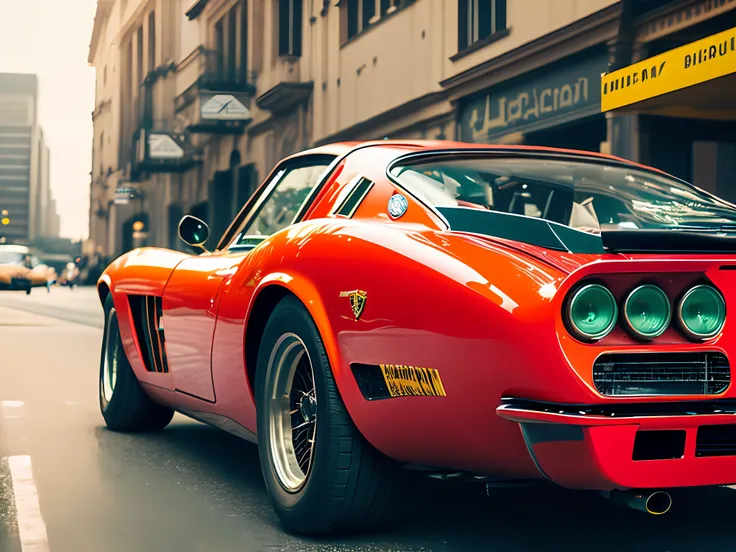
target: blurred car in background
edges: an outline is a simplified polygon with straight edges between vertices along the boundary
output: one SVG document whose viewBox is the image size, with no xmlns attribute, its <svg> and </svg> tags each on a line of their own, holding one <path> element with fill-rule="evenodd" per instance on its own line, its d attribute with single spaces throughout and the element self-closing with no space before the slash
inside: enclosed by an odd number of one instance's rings
<svg viewBox="0 0 736 552">
<path fill-rule="evenodd" d="M 0 290 L 25 290 L 26 294 L 30 294 L 33 287 L 46 287 L 48 291 L 56 280 L 56 271 L 51 267 L 40 262 L 27 246 L 17 245 L 0 245 Z"/>
</svg>

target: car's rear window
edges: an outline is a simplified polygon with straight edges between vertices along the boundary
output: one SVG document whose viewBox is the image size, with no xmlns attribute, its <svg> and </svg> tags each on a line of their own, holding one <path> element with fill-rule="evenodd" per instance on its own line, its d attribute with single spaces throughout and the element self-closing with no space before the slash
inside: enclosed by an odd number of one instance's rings
<svg viewBox="0 0 736 552">
<path fill-rule="evenodd" d="M 390 170 L 398 183 L 420 199 L 438 208 L 459 208 L 479 209 L 543 219 L 590 233 L 620 229 L 704 228 L 736 226 L 736 208 L 730 204 L 677 179 L 656 172 L 622 164 L 568 158 L 500 157 L 455 155 L 414 164 L 399 164 Z"/>
</svg>

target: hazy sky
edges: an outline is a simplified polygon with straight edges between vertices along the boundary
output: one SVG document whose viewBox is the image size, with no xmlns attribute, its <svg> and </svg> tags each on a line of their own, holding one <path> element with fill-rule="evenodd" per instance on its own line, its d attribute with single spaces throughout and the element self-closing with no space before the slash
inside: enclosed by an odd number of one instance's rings
<svg viewBox="0 0 736 552">
<path fill-rule="evenodd" d="M 61 236 L 77 238 L 88 235 L 88 216 L 92 137 L 91 113 L 94 108 L 94 70 L 86 64 L 96 4 L 96 0 L 0 0 L 0 72 L 33 73 L 38 75 L 40 88 L 39 119 L 51 152 L 51 187 L 61 219 Z"/>
</svg>

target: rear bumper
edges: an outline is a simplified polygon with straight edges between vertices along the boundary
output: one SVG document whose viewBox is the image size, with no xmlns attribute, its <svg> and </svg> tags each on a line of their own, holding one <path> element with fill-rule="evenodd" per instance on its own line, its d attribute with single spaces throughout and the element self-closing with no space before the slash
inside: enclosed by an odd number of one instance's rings
<svg viewBox="0 0 736 552">
<path fill-rule="evenodd" d="M 13 278 L 10 282 L 4 281 L 0 283 L 0 290 L 24 290 L 32 286 L 31 280 L 17 278 Z"/>
<path fill-rule="evenodd" d="M 502 418 L 519 424 L 529 453 L 542 475 L 555 483 L 568 488 L 604 490 L 623 489 L 642 489 L 728 485 L 736 483 L 736 401 L 713 401 L 706 403 L 671 403 L 640 405 L 631 404 L 609 407 L 585 407 L 536 403 L 521 400 L 505 399 L 497 409 L 497 414 Z M 680 457 L 666 459 L 634 460 L 635 441 L 639 432 L 656 430 L 679 430 L 684 442 L 684 449 Z M 720 456 L 711 456 L 715 447 L 706 448 L 698 443 L 698 430 L 704 426 L 733 426 L 733 438 L 727 436 L 718 447 Z"/>
</svg>

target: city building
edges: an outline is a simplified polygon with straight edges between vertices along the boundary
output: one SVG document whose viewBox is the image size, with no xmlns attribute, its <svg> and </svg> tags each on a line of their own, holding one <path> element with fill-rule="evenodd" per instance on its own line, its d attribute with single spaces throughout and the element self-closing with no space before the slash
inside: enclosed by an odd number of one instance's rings
<svg viewBox="0 0 736 552">
<path fill-rule="evenodd" d="M 38 95 L 39 87 L 36 75 L 26 74 L 0 74 L 0 239 L 5 243 L 29 243 L 38 238 L 58 235 L 58 216 L 50 188 L 50 153 L 38 120 Z"/>
<path fill-rule="evenodd" d="M 655 164 L 689 179 L 716 178 L 700 159 L 717 159 L 718 179 L 729 180 L 728 159 L 735 159 L 726 139 L 715 146 L 701 143 L 705 134 L 718 131 L 733 136 L 732 125 L 717 123 L 712 112 L 706 126 L 673 132 L 680 125 L 690 126 L 691 111 L 680 109 L 684 122 L 674 123 L 673 110 L 657 104 L 657 115 L 640 114 L 651 107 L 630 103 L 608 110 L 603 97 L 602 78 L 697 32 L 703 34 L 725 26 L 736 0 L 534 0 L 532 11 L 528 0 L 317 0 L 127 0 L 99 0 L 90 58 L 98 74 L 98 104 L 112 102 L 107 116 L 95 110 L 96 137 L 99 118 L 105 118 L 114 145 L 109 159 L 92 172 L 118 179 L 106 189 L 108 233 L 118 237 L 104 241 L 106 252 L 114 255 L 141 243 L 185 249 L 175 236 L 179 219 L 187 212 L 206 220 L 212 229 L 212 248 L 250 195 L 281 158 L 301 149 L 334 141 L 397 138 L 455 139 L 475 143 L 530 144 L 609 152 Z M 685 149 L 686 134 L 699 154 L 666 160 L 669 140 Z M 104 65 L 108 65 L 107 92 L 99 92 Z M 733 99 L 722 82 L 716 84 L 725 101 Z M 119 66 L 111 81 L 109 64 Z M 694 172 L 676 165 L 698 166 Z"/>
</svg>

